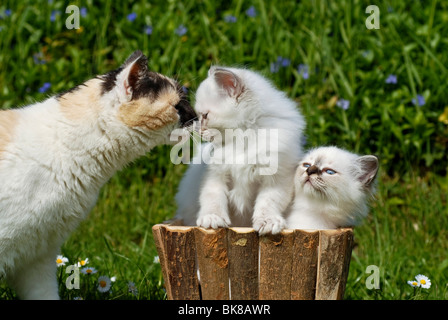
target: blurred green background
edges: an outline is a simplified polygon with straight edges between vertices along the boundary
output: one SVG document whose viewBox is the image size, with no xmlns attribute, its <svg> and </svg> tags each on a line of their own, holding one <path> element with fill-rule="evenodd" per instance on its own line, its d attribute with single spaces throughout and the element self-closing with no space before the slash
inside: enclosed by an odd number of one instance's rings
<svg viewBox="0 0 448 320">
<path fill-rule="evenodd" d="M 377 154 L 381 161 L 378 192 L 368 219 L 355 232 L 356 247 L 353 253 L 345 299 L 448 299 L 448 211 L 447 207 L 448 83 L 448 3 L 444 1 L 309 1 L 250 1 L 236 0 L 224 2 L 207 0 L 183 1 L 15 1 L 3 0 L 0 5 L 0 108 L 4 109 L 27 105 L 72 87 L 94 76 L 116 68 L 136 49 L 142 50 L 150 59 L 149 66 L 152 70 L 176 77 L 189 91 L 190 98 L 194 104 L 194 92 L 212 64 L 245 67 L 259 71 L 297 102 L 307 121 L 306 148 L 333 144 L 361 154 Z M 165 299 L 163 283 L 151 231 L 152 225 L 173 217 L 175 210 L 174 196 L 186 165 L 172 165 L 169 159 L 170 146 L 161 146 L 115 175 L 102 191 L 97 205 L 90 216 L 66 242 L 61 252 L 73 262 L 89 257 L 89 264 L 99 271 L 84 281 L 81 290 L 66 290 L 63 282 L 65 275 L 60 268 L 61 294 L 64 299 Z M 381 286 L 380 290 L 366 288 L 366 268 L 370 265 L 379 266 Z M 70 3 L 80 7 L 80 28 L 68 30 L 65 23 L 70 14 L 64 11 Z M 379 29 L 366 29 L 367 5 L 376 4 L 380 11 Z M 116 276 L 110 293 L 101 293 L 96 290 L 94 277 L 98 275 Z M 430 289 L 414 289 L 406 283 L 420 273 L 427 275 L 433 281 Z M 15 299 L 15 294 L 4 285 L 0 287 L 0 299 Z M 139 292 L 128 292 L 128 281 L 132 281 Z"/>
</svg>

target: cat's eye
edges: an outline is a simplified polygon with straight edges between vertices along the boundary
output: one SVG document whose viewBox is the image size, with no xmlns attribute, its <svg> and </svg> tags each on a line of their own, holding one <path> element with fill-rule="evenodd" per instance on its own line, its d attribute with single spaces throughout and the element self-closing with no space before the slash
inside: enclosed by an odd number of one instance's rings
<svg viewBox="0 0 448 320">
<path fill-rule="evenodd" d="M 303 167 L 307 168 L 312 166 L 311 165 L 310 163 L 309 163 L 303 163 Z"/>
<path fill-rule="evenodd" d="M 328 174 L 331 175 L 337 174 L 335 173 L 337 172 L 331 169 L 327 169 L 329 168 L 323 170 L 323 171 Z"/>
</svg>

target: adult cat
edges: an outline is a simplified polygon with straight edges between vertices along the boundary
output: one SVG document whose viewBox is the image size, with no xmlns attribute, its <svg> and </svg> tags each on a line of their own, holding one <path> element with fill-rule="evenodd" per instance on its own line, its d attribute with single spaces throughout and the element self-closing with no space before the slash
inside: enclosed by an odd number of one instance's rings
<svg viewBox="0 0 448 320">
<path fill-rule="evenodd" d="M 284 93 L 278 90 L 265 78 L 255 72 L 245 69 L 218 67 L 214 66 L 209 71 L 209 76 L 200 85 L 196 93 L 195 107 L 201 122 L 200 130 L 202 135 L 213 139 L 212 145 L 214 153 L 210 163 L 195 164 L 194 158 L 180 184 L 176 199 L 178 206 L 176 218 L 183 219 L 185 225 L 197 225 L 207 228 L 213 228 L 233 226 L 251 226 L 261 234 L 278 233 L 285 227 L 284 212 L 293 196 L 293 179 L 296 166 L 301 156 L 301 140 L 305 123 L 295 102 L 286 97 Z M 233 151 L 239 142 L 240 152 Z M 216 157 L 217 153 L 225 158 Z M 206 147 L 202 150 L 211 149 Z"/>
<path fill-rule="evenodd" d="M 295 177 L 295 196 L 291 211 L 287 217 L 287 227 L 293 229 L 331 229 L 342 227 L 354 226 L 360 223 L 368 214 L 368 200 L 374 192 L 375 180 L 379 166 L 377 157 L 370 155 L 359 156 L 355 154 L 336 147 L 319 147 L 310 151 L 305 155 L 297 169 Z"/>
<path fill-rule="evenodd" d="M 88 214 L 95 204 L 100 188 L 118 170 L 131 161 L 144 154 L 156 145 L 168 143 L 170 134 L 174 128 L 185 125 L 196 116 L 186 99 L 178 83 L 170 78 L 148 70 L 147 59 L 140 51 L 136 51 L 116 70 L 89 80 L 73 89 L 24 108 L 0 111 L 0 277 L 4 277 L 21 299 L 58 299 L 55 258 L 64 240 Z"/>
</svg>

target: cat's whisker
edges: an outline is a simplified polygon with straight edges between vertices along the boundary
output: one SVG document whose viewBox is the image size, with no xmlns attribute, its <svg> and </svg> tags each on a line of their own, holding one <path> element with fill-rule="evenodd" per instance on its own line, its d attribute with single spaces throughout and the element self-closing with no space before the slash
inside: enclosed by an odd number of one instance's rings
<svg viewBox="0 0 448 320">
<path fill-rule="evenodd" d="M 195 122 L 197 122 L 198 118 L 199 117 L 194 117 L 196 118 L 189 119 L 186 123 L 185 121 L 184 128 L 187 129 L 194 129 Z"/>
<path fill-rule="evenodd" d="M 201 143 L 201 139 L 197 132 L 191 127 L 193 126 L 187 126 L 189 127 L 184 127 L 183 129 L 187 134 L 188 132 L 189 138 L 191 138 L 193 140 L 194 144 L 199 144 Z"/>
<path fill-rule="evenodd" d="M 188 126 L 190 127 L 185 127 L 184 130 L 188 132 L 191 135 L 195 134 L 199 134 L 199 132 L 195 130 L 196 129 L 192 126 Z"/>
<path fill-rule="evenodd" d="M 193 122 L 197 120 L 198 120 L 198 116 L 197 116 L 193 118 L 188 120 L 187 123 L 189 122 Z"/>
<path fill-rule="evenodd" d="M 190 133 L 190 136 L 194 143 L 196 144 L 200 144 L 201 142 L 201 138 L 196 135 Z"/>
</svg>

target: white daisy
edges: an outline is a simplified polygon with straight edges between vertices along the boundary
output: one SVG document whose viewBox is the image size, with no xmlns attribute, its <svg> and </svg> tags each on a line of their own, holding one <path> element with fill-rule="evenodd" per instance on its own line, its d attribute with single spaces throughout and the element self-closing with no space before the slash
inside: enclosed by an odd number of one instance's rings
<svg viewBox="0 0 448 320">
<path fill-rule="evenodd" d="M 97 270 L 95 268 L 91 267 L 86 267 L 82 269 L 81 268 L 81 272 L 84 274 L 88 274 L 88 275 L 92 274 L 97 273 Z"/>
<path fill-rule="evenodd" d="M 111 280 L 109 277 L 105 276 L 100 276 L 98 279 L 98 290 L 103 293 L 107 292 L 110 290 L 111 286 Z"/>
<path fill-rule="evenodd" d="M 415 280 L 411 281 L 407 281 L 408 284 L 413 287 L 418 287 L 421 285 Z"/>
<path fill-rule="evenodd" d="M 84 260 L 80 260 L 77 264 L 78 267 L 82 267 L 86 266 L 89 262 L 89 259 L 87 258 Z"/>
<path fill-rule="evenodd" d="M 153 263 L 157 264 L 161 263 L 160 262 L 159 256 L 155 256 L 153 260 Z"/>
<path fill-rule="evenodd" d="M 431 285 L 431 281 L 427 276 L 419 274 L 419 275 L 416 276 L 416 280 L 422 288 L 429 289 Z"/>
<path fill-rule="evenodd" d="M 64 266 L 66 262 L 67 263 L 69 261 L 68 258 L 61 256 L 63 255 L 58 255 L 56 259 L 56 263 L 58 267 L 60 266 Z"/>
</svg>

